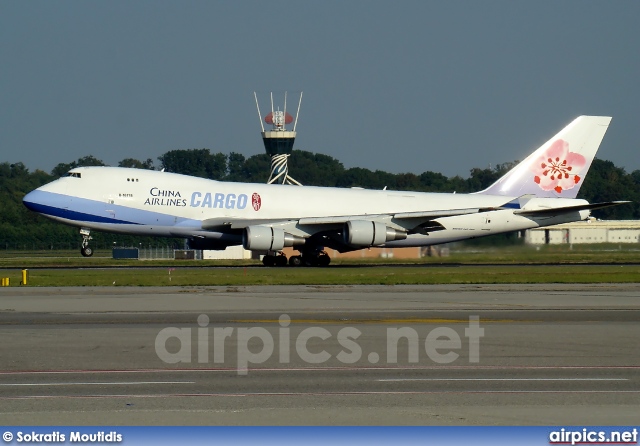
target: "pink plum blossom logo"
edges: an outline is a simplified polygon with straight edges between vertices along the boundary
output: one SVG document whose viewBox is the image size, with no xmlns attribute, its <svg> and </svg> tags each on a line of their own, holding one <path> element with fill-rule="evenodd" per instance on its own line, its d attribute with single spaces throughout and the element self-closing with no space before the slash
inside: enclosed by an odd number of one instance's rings
<svg viewBox="0 0 640 446">
<path fill-rule="evenodd" d="M 580 182 L 581 178 L 578 174 L 585 165 L 586 161 L 584 157 L 577 153 L 569 151 L 569 144 L 565 141 L 559 138 L 536 160 L 531 169 L 535 175 L 534 182 L 543 190 L 547 191 L 554 190 L 558 193 L 562 193 L 562 191 L 571 189 Z"/>
</svg>

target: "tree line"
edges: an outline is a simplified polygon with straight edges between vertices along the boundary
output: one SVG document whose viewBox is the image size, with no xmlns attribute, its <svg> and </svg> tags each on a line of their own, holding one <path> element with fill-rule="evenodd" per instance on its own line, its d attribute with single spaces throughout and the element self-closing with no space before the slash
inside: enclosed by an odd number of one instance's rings
<svg viewBox="0 0 640 446">
<path fill-rule="evenodd" d="M 76 229 L 53 222 L 29 211 L 22 205 L 22 199 L 26 193 L 64 175 L 73 168 L 81 166 L 105 166 L 104 162 L 91 154 L 68 163 L 58 163 L 50 173 L 39 170 L 31 171 L 22 163 L 0 163 L 0 192 L 1 196 L 0 219 L 0 249 L 58 249 L 79 247 L 80 238 Z M 454 192 L 463 193 L 479 191 L 491 185 L 518 162 L 509 162 L 490 168 L 472 168 L 467 179 L 460 176 L 448 177 L 438 172 L 426 171 L 420 174 L 408 173 L 395 174 L 379 170 L 374 171 L 360 167 L 347 168 L 338 160 L 327 155 L 295 150 L 289 160 L 289 169 L 292 176 L 303 184 L 311 186 L 358 187 L 373 189 L 406 190 L 430 192 Z M 169 151 L 159 157 L 157 166 L 152 159 L 142 160 L 127 158 L 119 162 L 117 166 L 153 170 L 157 169 L 221 181 L 267 183 L 270 167 L 270 158 L 265 153 L 248 157 L 238 153 L 213 153 L 208 149 L 180 149 Z M 608 161 L 595 158 L 578 196 L 591 202 L 622 200 L 633 200 L 631 204 L 594 211 L 593 215 L 602 219 L 640 219 L 640 169 L 630 173 Z M 107 248 L 114 244 L 132 246 L 155 244 L 158 239 L 101 233 L 94 233 L 93 247 Z M 163 240 L 168 243 L 181 247 L 181 241 Z"/>
</svg>

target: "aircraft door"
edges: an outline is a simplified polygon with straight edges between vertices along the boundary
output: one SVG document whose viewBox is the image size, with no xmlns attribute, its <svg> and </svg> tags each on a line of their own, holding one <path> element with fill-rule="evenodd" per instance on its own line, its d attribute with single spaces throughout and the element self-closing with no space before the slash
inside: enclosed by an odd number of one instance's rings
<svg viewBox="0 0 640 446">
<path fill-rule="evenodd" d="M 113 194 L 109 193 L 104 195 L 105 209 L 105 213 L 108 218 L 116 219 L 115 201 L 115 198 Z"/>
</svg>

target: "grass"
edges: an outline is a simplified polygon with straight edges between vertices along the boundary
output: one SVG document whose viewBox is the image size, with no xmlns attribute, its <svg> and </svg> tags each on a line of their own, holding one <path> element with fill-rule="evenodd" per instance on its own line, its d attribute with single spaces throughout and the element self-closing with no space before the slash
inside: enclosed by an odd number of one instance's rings
<svg viewBox="0 0 640 446">
<path fill-rule="evenodd" d="M 490 266 L 417 266 L 383 266 L 375 267 L 349 266 L 322 268 L 179 268 L 158 268 L 148 269 L 130 268 L 108 269 L 42 269 L 29 271 L 28 286 L 211 286 L 216 285 L 235 286 L 258 285 L 345 285 L 378 284 L 387 285 L 410 284 L 487 284 L 530 283 L 627 283 L 640 282 L 640 265 L 589 265 L 571 266 L 567 265 L 509 266 L 500 267 Z M 20 270 L 0 270 L 0 277 L 10 277 L 12 286 L 20 286 Z"/>
<path fill-rule="evenodd" d="M 457 249 L 447 257 L 428 257 L 417 259 L 336 259 L 329 268 L 263 268 L 258 260 L 196 260 L 112 260 L 110 250 L 98 251 L 90 258 L 83 258 L 75 251 L 0 251 L 0 277 L 9 277 L 11 286 L 20 286 L 21 269 L 29 269 L 29 286 L 133 286 L 177 285 L 188 286 L 221 285 L 233 286 L 250 285 L 290 285 L 426 284 L 562 283 L 591 283 L 640 282 L 640 249 L 635 245 L 602 245 L 548 246 L 513 246 L 497 248 L 475 248 Z M 239 268 L 221 268 L 221 266 L 234 266 Z M 521 265 L 516 268 L 508 265 Z"/>
<path fill-rule="evenodd" d="M 494 248 L 490 247 L 453 249 L 448 257 L 426 257 L 418 259 L 332 259 L 332 265 L 379 264 L 523 264 L 617 264 L 640 263 L 640 245 L 636 244 L 596 244 L 592 245 L 552 245 L 536 247 L 523 245 Z M 96 250 L 93 257 L 83 258 L 76 250 L 70 251 L 66 250 L 54 251 L 45 250 L 35 251 L 10 251 L 0 251 L 0 268 L 77 267 L 164 266 L 168 267 L 189 266 L 227 266 L 260 265 L 258 260 L 204 260 L 200 261 L 188 260 L 112 260 L 110 250 Z"/>
</svg>

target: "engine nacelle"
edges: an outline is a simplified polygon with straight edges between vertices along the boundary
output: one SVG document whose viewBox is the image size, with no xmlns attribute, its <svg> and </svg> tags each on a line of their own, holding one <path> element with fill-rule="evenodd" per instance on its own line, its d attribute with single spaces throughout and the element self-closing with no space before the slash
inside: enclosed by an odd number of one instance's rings
<svg viewBox="0 0 640 446">
<path fill-rule="evenodd" d="M 346 244 L 354 246 L 374 246 L 383 244 L 390 241 L 407 239 L 407 233 L 388 227 L 384 224 L 379 222 L 354 220 L 345 222 L 343 231 L 344 241 Z"/>
<path fill-rule="evenodd" d="M 244 229 L 242 238 L 243 246 L 246 250 L 265 251 L 278 251 L 284 248 L 305 243 L 305 238 L 290 234 L 281 229 L 267 226 L 250 226 Z"/>
</svg>

